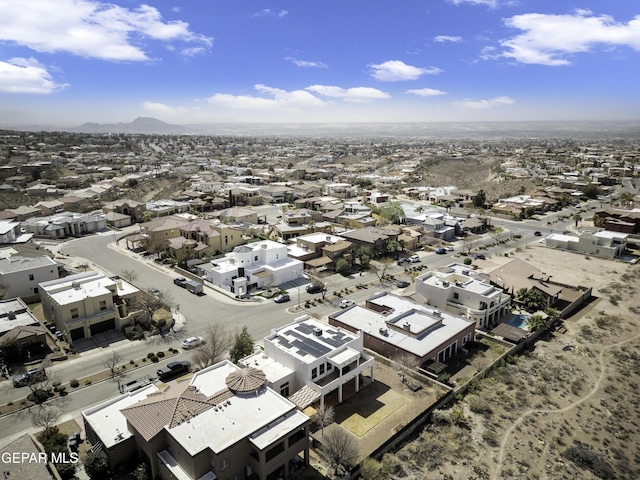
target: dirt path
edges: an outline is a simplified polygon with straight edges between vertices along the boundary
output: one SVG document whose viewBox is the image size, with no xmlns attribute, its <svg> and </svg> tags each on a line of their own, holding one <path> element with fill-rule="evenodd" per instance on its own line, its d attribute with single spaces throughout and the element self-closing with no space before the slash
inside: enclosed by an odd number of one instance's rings
<svg viewBox="0 0 640 480">
<path fill-rule="evenodd" d="M 584 403 L 593 397 L 598 391 L 605 376 L 605 370 L 604 355 L 610 350 L 621 346 L 640 338 L 640 330 L 635 335 L 620 342 L 603 347 L 598 356 L 598 361 L 600 368 L 600 372 L 597 381 L 589 393 L 580 399 L 565 407 L 560 409 L 531 409 L 524 413 L 516 419 L 509 429 L 505 432 L 500 446 L 499 455 L 495 469 L 491 477 L 492 480 L 499 480 L 501 477 L 504 459 L 511 435 L 516 428 L 529 416 L 539 414 L 557 414 L 566 412 Z M 636 326 L 640 328 L 640 323 L 636 320 Z"/>
</svg>

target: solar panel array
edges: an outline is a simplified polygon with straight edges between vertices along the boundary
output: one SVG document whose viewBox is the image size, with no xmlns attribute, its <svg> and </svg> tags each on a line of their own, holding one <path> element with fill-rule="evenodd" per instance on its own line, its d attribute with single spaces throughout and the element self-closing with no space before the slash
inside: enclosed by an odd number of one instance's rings
<svg viewBox="0 0 640 480">
<path fill-rule="evenodd" d="M 352 338 L 345 333 L 329 329 L 323 331 L 323 336 L 315 336 L 314 332 L 318 327 L 301 322 L 292 329 L 289 329 L 281 333 L 276 339 L 285 349 L 297 348 L 296 353 L 301 356 L 310 355 L 315 358 L 319 358 L 329 353 L 333 350 L 349 342 Z"/>
</svg>

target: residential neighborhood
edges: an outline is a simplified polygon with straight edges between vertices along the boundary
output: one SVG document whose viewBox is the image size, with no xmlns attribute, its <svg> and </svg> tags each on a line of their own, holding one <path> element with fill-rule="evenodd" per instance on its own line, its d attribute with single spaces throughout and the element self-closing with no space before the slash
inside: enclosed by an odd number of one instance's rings
<svg viewBox="0 0 640 480">
<path fill-rule="evenodd" d="M 49 431 L 63 417 L 73 430 L 62 447 L 78 456 L 79 464 L 50 463 L 61 478 L 102 478 L 144 470 L 147 479 L 284 479 L 365 475 L 365 457 L 395 469 L 402 442 L 409 442 L 417 430 L 436 423 L 468 398 L 477 399 L 477 389 L 494 381 L 492 375 L 546 348 L 559 348 L 558 361 L 576 351 L 566 332 L 596 342 L 605 335 L 581 324 L 594 315 L 607 319 L 630 301 L 640 255 L 640 145 L 635 140 L 607 141 L 561 139 L 486 141 L 428 141 L 417 138 L 390 138 L 382 140 L 70 133 L 0 131 L 0 369 L 0 422 L 17 422 L 17 412 L 58 412 L 49 422 L 34 414 L 28 428 Z M 358 459 L 341 461 L 326 453 L 340 438 Z M 175 378 L 157 374 L 171 361 L 180 363 Z M 10 427 L 15 443 L 26 428 Z M 614 288 L 601 282 L 608 275 L 617 278 Z M 90 475 L 99 457 L 104 469 Z M 23 478 L 13 464 L 10 478 Z"/>
</svg>

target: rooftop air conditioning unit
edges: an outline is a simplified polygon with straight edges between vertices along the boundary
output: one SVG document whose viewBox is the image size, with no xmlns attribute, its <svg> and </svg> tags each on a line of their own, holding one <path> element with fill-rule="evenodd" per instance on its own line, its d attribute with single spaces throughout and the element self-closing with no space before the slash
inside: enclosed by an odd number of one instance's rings
<svg viewBox="0 0 640 480">
<path fill-rule="evenodd" d="M 319 328 L 315 328 L 313 331 L 314 336 L 322 336 L 323 330 Z"/>
</svg>

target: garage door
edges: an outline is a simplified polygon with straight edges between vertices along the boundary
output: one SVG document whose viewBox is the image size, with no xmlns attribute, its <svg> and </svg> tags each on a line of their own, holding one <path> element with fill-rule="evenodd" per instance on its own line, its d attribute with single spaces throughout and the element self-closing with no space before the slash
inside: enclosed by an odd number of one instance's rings
<svg viewBox="0 0 640 480">
<path fill-rule="evenodd" d="M 115 329 L 115 319 L 110 319 L 94 324 L 90 325 L 91 336 L 110 330 Z"/>
<path fill-rule="evenodd" d="M 70 335 L 72 340 L 78 340 L 84 338 L 84 329 L 82 328 L 78 328 L 70 330 Z"/>
</svg>

